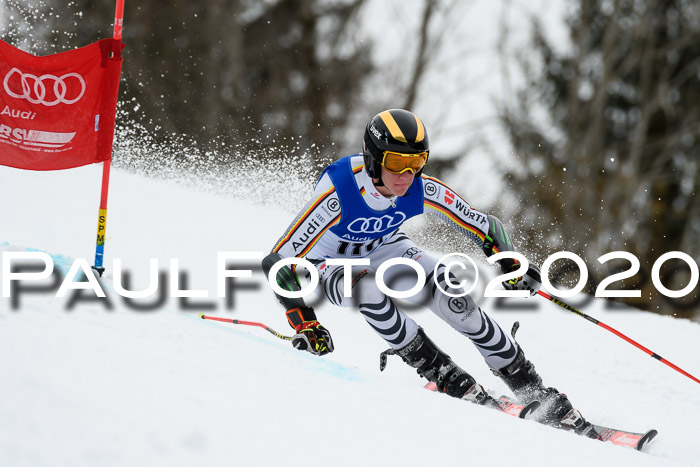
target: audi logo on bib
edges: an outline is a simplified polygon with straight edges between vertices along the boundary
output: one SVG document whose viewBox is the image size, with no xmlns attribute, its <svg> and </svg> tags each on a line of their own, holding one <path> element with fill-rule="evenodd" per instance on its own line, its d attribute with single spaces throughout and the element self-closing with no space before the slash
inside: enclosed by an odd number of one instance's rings
<svg viewBox="0 0 700 467">
<path fill-rule="evenodd" d="M 29 73 L 24 73 L 17 68 L 13 68 L 4 76 L 3 85 L 6 94 L 17 99 L 24 99 L 33 104 L 39 104 L 50 107 L 60 104 L 74 104 L 82 98 L 86 90 L 86 82 L 80 74 L 72 72 L 57 76 L 50 74 L 43 74 L 39 76 Z"/>
<path fill-rule="evenodd" d="M 362 217 L 356 219 L 348 225 L 347 230 L 353 233 L 365 233 L 367 234 L 378 233 L 397 227 L 405 221 L 406 215 L 402 212 L 398 211 L 391 215 L 384 215 L 380 217 L 374 217 L 366 218 Z"/>
</svg>

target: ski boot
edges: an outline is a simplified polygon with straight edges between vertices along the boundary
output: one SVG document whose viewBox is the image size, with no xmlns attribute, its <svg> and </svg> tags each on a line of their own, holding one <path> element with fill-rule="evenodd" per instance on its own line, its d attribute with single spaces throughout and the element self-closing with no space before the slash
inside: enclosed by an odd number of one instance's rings
<svg viewBox="0 0 700 467">
<path fill-rule="evenodd" d="M 501 378 L 512 391 L 521 403 L 526 404 L 536 400 L 541 403 L 540 408 L 535 412 L 537 421 L 541 423 L 565 429 L 572 430 L 579 434 L 593 438 L 598 436 L 591 423 L 586 421 L 579 411 L 573 407 L 567 396 L 552 387 L 544 387 L 542 380 L 532 363 L 525 358 L 522 349 L 518 345 L 518 351 L 515 359 L 512 363 L 498 371 L 492 371 Z"/>
<path fill-rule="evenodd" d="M 400 356 L 407 364 L 416 369 L 418 374 L 436 384 L 438 391 L 459 399 L 463 399 L 477 404 L 501 409 L 499 403 L 489 395 L 479 383 L 470 375 L 453 362 L 450 357 L 441 350 L 428 338 L 423 329 L 419 327 L 416 337 L 404 347 L 393 352 Z"/>
</svg>

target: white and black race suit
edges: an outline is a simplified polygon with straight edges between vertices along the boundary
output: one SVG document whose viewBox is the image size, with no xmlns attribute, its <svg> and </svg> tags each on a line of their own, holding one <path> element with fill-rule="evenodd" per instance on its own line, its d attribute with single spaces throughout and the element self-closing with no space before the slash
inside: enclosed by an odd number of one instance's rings
<svg viewBox="0 0 700 467">
<path fill-rule="evenodd" d="M 385 261 L 395 258 L 407 258 L 416 262 L 425 271 L 426 283 L 417 294 L 404 300 L 424 305 L 474 343 L 491 369 L 501 369 L 513 361 L 517 349 L 510 336 L 476 305 L 470 295 L 454 298 L 437 290 L 436 282 L 444 290 L 456 295 L 461 290 L 448 287 L 444 265 L 437 269 L 437 281 L 433 277 L 437 259 L 426 253 L 398 229 L 410 217 L 425 213 L 436 215 L 482 247 L 489 228 L 488 215 L 474 209 L 453 190 L 438 179 L 423 175 L 416 178 L 404 196 L 387 198 L 379 193 L 365 170 L 362 155 L 353 155 L 344 158 L 328 166 L 317 182 L 312 199 L 306 204 L 272 250 L 284 257 L 304 257 L 317 267 L 326 297 L 334 304 L 342 307 L 357 306 L 371 327 L 394 349 L 402 348 L 415 337 L 418 329 L 416 322 L 404 313 L 391 298 L 381 292 L 372 274 Z M 396 265 L 386 270 L 383 281 L 395 291 L 408 290 L 415 286 L 416 272 L 407 265 Z M 352 298 L 345 298 L 343 266 L 326 264 L 328 258 L 362 258 L 370 260 L 370 266 L 352 266 Z"/>
</svg>

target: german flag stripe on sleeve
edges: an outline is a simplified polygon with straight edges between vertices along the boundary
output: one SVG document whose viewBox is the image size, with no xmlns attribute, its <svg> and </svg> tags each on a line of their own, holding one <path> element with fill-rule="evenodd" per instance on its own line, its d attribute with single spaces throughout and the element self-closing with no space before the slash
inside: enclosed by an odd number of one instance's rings
<svg viewBox="0 0 700 467">
<path fill-rule="evenodd" d="M 292 225 L 285 236 L 277 243 L 273 249 L 273 252 L 277 252 L 295 233 L 301 224 L 302 225 L 311 214 L 317 206 L 335 192 L 335 187 L 331 187 L 331 188 L 319 196 L 309 207 L 298 219 L 297 222 Z"/>
<path fill-rule="evenodd" d="M 421 178 L 425 180 L 429 180 L 439 184 L 447 189 L 451 189 L 441 181 L 440 180 L 429 176 L 422 173 Z"/>
<path fill-rule="evenodd" d="M 336 219 L 327 226 L 321 231 L 317 235 L 309 244 L 297 257 L 304 257 L 315 245 L 325 232 L 335 225 L 340 222 L 340 214 Z"/>
<path fill-rule="evenodd" d="M 424 205 L 437 211 L 451 220 L 456 224 L 466 230 L 475 235 L 483 241 L 485 237 L 484 233 L 463 221 L 452 212 L 446 209 L 442 206 L 427 199 L 424 201 Z"/>
<path fill-rule="evenodd" d="M 421 175 L 422 179 L 427 180 L 429 180 L 443 187 L 444 189 L 456 194 L 459 196 L 459 194 L 457 193 L 450 187 L 440 180 L 426 175 Z M 470 208 L 478 210 L 472 205 L 468 203 L 470 207 Z"/>
</svg>

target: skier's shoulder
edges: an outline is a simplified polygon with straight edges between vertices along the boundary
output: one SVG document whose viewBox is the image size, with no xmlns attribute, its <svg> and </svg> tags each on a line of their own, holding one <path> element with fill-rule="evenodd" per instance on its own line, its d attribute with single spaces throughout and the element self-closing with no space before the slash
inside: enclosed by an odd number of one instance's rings
<svg viewBox="0 0 700 467">
<path fill-rule="evenodd" d="M 317 181 L 314 190 L 314 195 L 325 193 L 329 190 L 335 189 L 335 185 L 333 179 L 335 177 L 352 174 L 356 179 L 363 173 L 364 165 L 364 160 L 362 154 L 353 154 L 337 160 L 326 167 Z M 334 176 L 331 176 L 330 172 L 334 172 Z M 346 171 L 349 167 L 350 171 Z"/>
<path fill-rule="evenodd" d="M 346 169 L 349 167 L 354 174 L 356 174 L 361 171 L 364 167 L 364 156 L 360 153 L 349 155 L 340 158 L 337 160 L 331 163 L 324 169 L 323 174 L 327 173 L 331 170 L 341 170 Z"/>
<path fill-rule="evenodd" d="M 426 211 L 435 214 L 439 213 L 448 215 L 450 217 L 456 217 L 461 218 L 471 224 L 477 225 L 481 229 L 487 229 L 487 214 L 478 209 L 473 206 L 455 190 L 440 179 L 423 174 L 421 176 L 423 183 L 424 205 L 430 209 Z"/>
<path fill-rule="evenodd" d="M 347 156 L 350 160 L 350 165 L 353 171 L 353 173 L 356 173 L 364 168 L 365 164 L 363 155 L 359 153 L 358 153 L 348 156 Z"/>
<path fill-rule="evenodd" d="M 430 176 L 422 173 L 421 177 L 423 184 L 424 195 L 426 199 L 436 199 L 445 198 L 448 200 L 455 198 L 456 192 L 451 187 L 441 180 L 435 177 Z"/>
<path fill-rule="evenodd" d="M 314 188 L 314 196 L 316 196 L 327 192 L 330 190 L 334 190 L 335 188 L 332 180 L 327 172 L 321 175 L 316 184 Z"/>
</svg>

